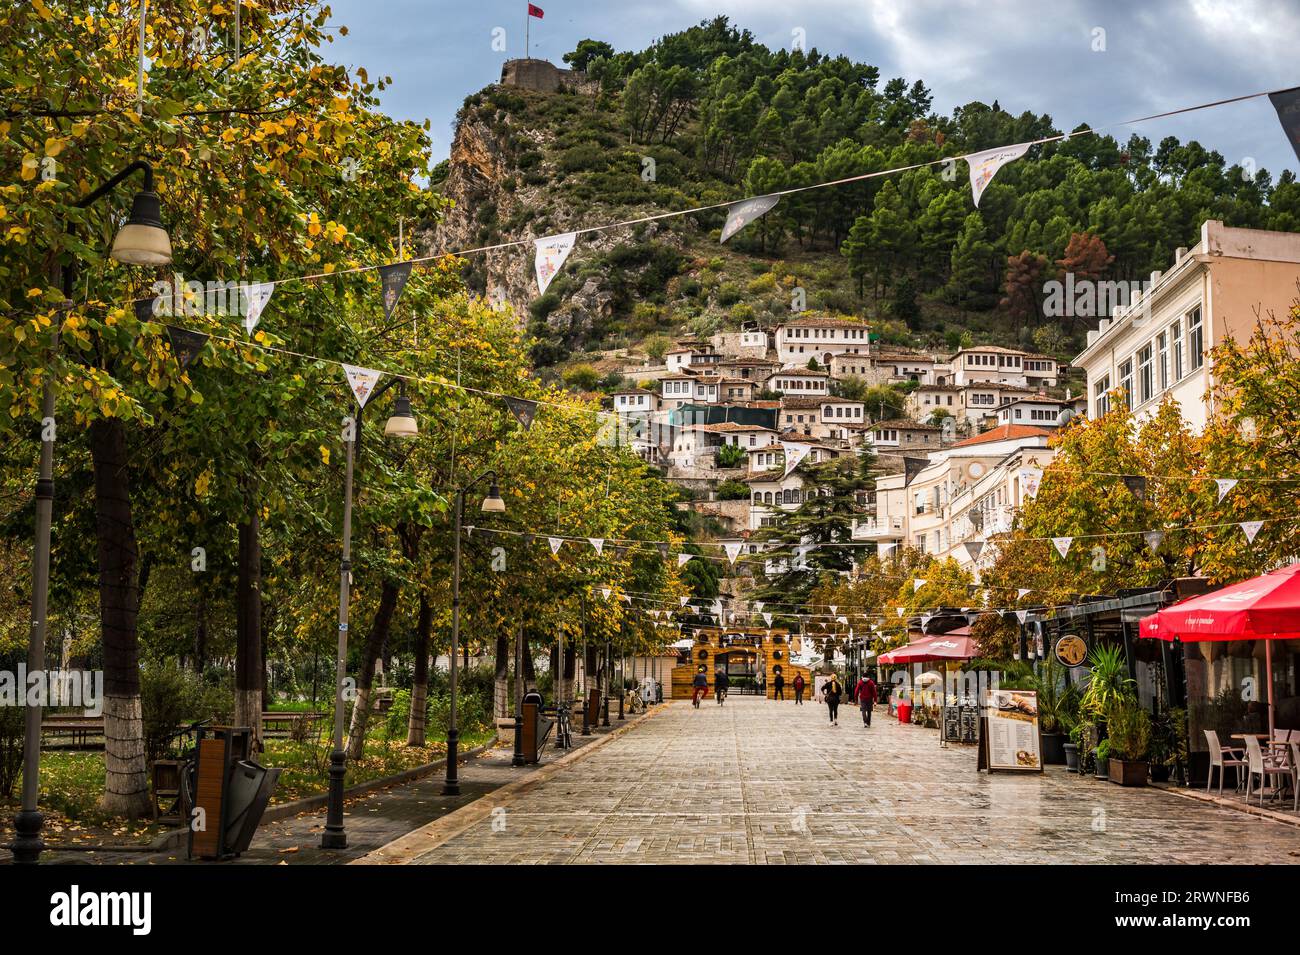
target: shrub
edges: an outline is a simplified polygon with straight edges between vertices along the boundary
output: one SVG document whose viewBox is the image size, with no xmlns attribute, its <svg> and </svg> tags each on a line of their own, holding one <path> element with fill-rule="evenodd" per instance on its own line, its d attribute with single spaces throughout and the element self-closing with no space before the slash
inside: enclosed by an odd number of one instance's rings
<svg viewBox="0 0 1300 955">
<path fill-rule="evenodd" d="M 720 447 L 718 452 L 717 459 L 718 466 L 724 468 L 734 468 L 742 466 L 747 461 L 747 451 L 738 445 L 727 444 Z"/>
<path fill-rule="evenodd" d="M 172 738 L 178 729 L 191 722 L 203 720 L 225 723 L 233 717 L 233 695 L 225 689 L 207 684 L 196 674 L 170 663 L 147 665 L 141 671 L 141 699 L 146 758 L 151 761 L 165 757 L 170 749 Z"/>
<path fill-rule="evenodd" d="M 750 493 L 749 487 L 742 482 L 728 479 L 719 483 L 716 489 L 717 499 L 721 501 L 742 500 L 748 500 Z"/>
<path fill-rule="evenodd" d="M 571 386 L 584 391 L 590 391 L 596 388 L 601 379 L 600 373 L 592 366 L 588 364 L 579 364 L 566 369 L 563 374 L 564 381 Z"/>
<path fill-rule="evenodd" d="M 1121 760 L 1130 761 L 1146 759 L 1151 739 L 1151 722 L 1149 714 L 1134 700 L 1126 699 L 1110 708 L 1108 723 L 1108 728 L 1111 756 Z"/>
<path fill-rule="evenodd" d="M 20 706 L 0 706 L 0 799 L 9 799 L 21 772 L 25 731 L 25 708 Z M 17 669 L 15 665 L 9 669 Z"/>
</svg>

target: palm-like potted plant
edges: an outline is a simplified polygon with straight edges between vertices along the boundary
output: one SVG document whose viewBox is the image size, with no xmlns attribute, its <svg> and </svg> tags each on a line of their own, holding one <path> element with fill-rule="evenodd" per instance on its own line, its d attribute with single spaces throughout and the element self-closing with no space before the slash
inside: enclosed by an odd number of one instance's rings
<svg viewBox="0 0 1300 955">
<path fill-rule="evenodd" d="M 1050 656 L 1044 659 L 1039 673 L 1028 679 L 1029 688 L 1035 691 L 1037 698 L 1040 732 L 1042 760 L 1045 765 L 1062 765 L 1068 763 L 1065 749 L 1066 735 L 1072 727 L 1077 711 L 1077 698 L 1073 688 L 1064 685 L 1063 667 Z"/>
<path fill-rule="evenodd" d="M 1108 726 L 1110 747 L 1108 769 L 1110 781 L 1125 786 L 1145 786 L 1148 774 L 1148 757 L 1152 731 L 1150 715 L 1132 698 L 1120 698 L 1112 706 L 1108 715 Z"/>
</svg>

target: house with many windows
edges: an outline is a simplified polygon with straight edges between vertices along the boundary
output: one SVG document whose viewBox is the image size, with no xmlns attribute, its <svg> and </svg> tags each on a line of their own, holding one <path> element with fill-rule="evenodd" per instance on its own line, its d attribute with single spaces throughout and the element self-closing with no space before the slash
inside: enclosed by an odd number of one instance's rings
<svg viewBox="0 0 1300 955">
<path fill-rule="evenodd" d="M 1071 403 L 1040 394 L 1013 398 L 996 409 L 997 425 L 1024 424 L 1045 428 L 1054 428 L 1060 426 L 1062 412 L 1071 407 Z"/>
<path fill-rule="evenodd" d="M 869 326 L 864 322 L 852 319 L 810 316 L 783 322 L 775 327 L 775 341 L 777 358 L 784 367 L 806 366 L 810 358 L 822 365 L 829 365 L 834 356 L 844 354 L 865 355 L 870 351 Z"/>
<path fill-rule="evenodd" d="M 963 386 L 978 382 L 998 383 L 1023 388 L 1056 386 L 1058 374 L 1057 362 L 1049 356 L 989 345 L 960 349 L 951 359 L 946 370 L 939 375 L 942 383 Z"/>
<path fill-rule="evenodd" d="M 1242 342 L 1250 337 L 1258 316 L 1286 313 L 1295 298 L 1300 277 L 1300 234 L 1227 227 L 1215 219 L 1202 224 L 1200 241 L 1193 249 L 1178 249 L 1169 271 L 1153 273 L 1146 288 L 1088 332 L 1087 347 L 1073 362 L 1087 373 L 1089 418 L 1103 416 L 1115 401 L 1125 401 L 1141 420 L 1152 415 L 1166 395 L 1179 403 L 1184 419 L 1197 431 L 1204 428 L 1215 402 L 1211 349 L 1229 337 Z"/>
<path fill-rule="evenodd" d="M 767 381 L 765 387 L 770 392 L 778 392 L 784 395 L 798 396 L 805 395 L 823 396 L 829 394 L 829 376 L 827 372 L 804 369 L 788 369 L 774 373 Z"/>
</svg>

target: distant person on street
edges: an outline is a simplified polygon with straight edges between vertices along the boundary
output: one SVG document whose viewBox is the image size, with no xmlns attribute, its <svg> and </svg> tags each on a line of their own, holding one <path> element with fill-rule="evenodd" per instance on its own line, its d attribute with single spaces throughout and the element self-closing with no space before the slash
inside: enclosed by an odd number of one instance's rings
<svg viewBox="0 0 1300 955">
<path fill-rule="evenodd" d="M 715 675 L 715 695 L 719 706 L 723 705 L 729 688 L 729 678 L 724 671 L 720 670 Z"/>
<path fill-rule="evenodd" d="M 794 701 L 796 705 L 801 705 L 803 701 L 803 695 L 805 687 L 805 681 L 801 673 L 797 673 L 793 683 L 795 697 Z"/>
<path fill-rule="evenodd" d="M 822 687 L 823 697 L 828 707 L 828 712 L 831 725 L 838 726 L 838 707 L 843 688 L 837 677 L 833 675 Z"/>
<path fill-rule="evenodd" d="M 773 683 L 774 689 L 774 699 L 784 701 L 784 691 L 785 681 L 783 675 L 779 673 L 775 675 Z"/>
<path fill-rule="evenodd" d="M 694 707 L 698 709 L 701 698 L 707 694 L 708 690 L 708 683 L 706 674 L 702 671 L 698 671 L 693 680 L 693 687 L 692 702 Z"/>
<path fill-rule="evenodd" d="M 865 675 L 859 679 L 855 689 L 855 697 L 861 712 L 864 726 L 870 727 L 872 711 L 877 698 L 877 688 L 874 680 Z"/>
</svg>

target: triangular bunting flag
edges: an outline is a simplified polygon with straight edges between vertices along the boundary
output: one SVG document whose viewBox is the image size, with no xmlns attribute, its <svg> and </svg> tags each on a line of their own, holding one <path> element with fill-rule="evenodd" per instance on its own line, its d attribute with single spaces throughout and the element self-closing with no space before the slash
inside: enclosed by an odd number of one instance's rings
<svg viewBox="0 0 1300 955">
<path fill-rule="evenodd" d="M 241 286 L 241 296 L 244 306 L 244 324 L 247 335 L 251 336 L 260 319 L 262 313 L 274 290 L 274 285 L 270 283 L 257 283 L 257 284 Z"/>
<path fill-rule="evenodd" d="M 1240 522 L 1240 526 L 1247 537 L 1248 543 L 1252 543 L 1264 523 L 1262 520 Z"/>
<path fill-rule="evenodd" d="M 1031 466 L 1019 469 L 1018 473 L 1024 497 L 1032 499 L 1036 497 L 1043 473 L 1042 469 Z"/>
<path fill-rule="evenodd" d="M 724 549 L 727 557 L 731 565 L 733 566 L 742 549 L 742 543 L 724 543 Z"/>
<path fill-rule="evenodd" d="M 624 594 L 623 593 L 622 598 L 625 603 L 630 606 L 632 605 L 632 599 L 630 595 Z"/>
<path fill-rule="evenodd" d="M 159 295 L 148 298 L 135 300 L 133 304 L 135 317 L 141 322 L 149 322 L 158 314 L 160 302 L 163 301 Z"/>
<path fill-rule="evenodd" d="M 969 557 L 972 562 L 977 562 L 984 546 L 984 541 L 966 541 L 964 546 Z"/>
<path fill-rule="evenodd" d="M 362 367 L 342 364 L 349 384 L 360 407 L 364 408 L 376 385 L 382 376 L 382 372 Z"/>
<path fill-rule="evenodd" d="M 177 358 L 181 368 L 185 369 L 202 349 L 209 337 L 207 334 L 173 326 L 167 325 L 166 330 L 172 350 Z"/>
<path fill-rule="evenodd" d="M 558 556 L 558 553 L 561 547 L 564 542 L 564 538 L 552 537 L 548 537 L 548 540 L 552 554 Z"/>
<path fill-rule="evenodd" d="M 677 556 L 677 566 L 680 568 L 690 561 L 694 555 L 687 553 L 679 553 Z"/>
<path fill-rule="evenodd" d="M 1216 479 L 1216 483 L 1218 490 L 1218 502 L 1222 502 L 1224 498 L 1238 483 L 1238 479 Z"/>
<path fill-rule="evenodd" d="M 767 626 L 770 627 L 773 619 L 773 614 L 769 612 L 763 612 L 762 616 Z"/>
<path fill-rule="evenodd" d="M 1139 498 L 1145 498 L 1147 481 L 1146 477 L 1142 475 L 1123 475 L 1122 480 L 1128 490 L 1135 496 Z"/>
<path fill-rule="evenodd" d="M 897 616 L 901 618 L 905 612 L 905 607 L 896 607 Z"/>
<path fill-rule="evenodd" d="M 926 580 L 917 578 L 912 581 L 914 593 L 918 591 L 923 586 L 928 582 Z"/>
<path fill-rule="evenodd" d="M 780 196 L 760 196 L 731 204 L 727 208 L 727 218 L 721 232 L 720 242 L 724 243 L 751 222 L 760 217 L 776 205 L 779 200 Z"/>
<path fill-rule="evenodd" d="M 1164 531 L 1156 530 L 1144 532 L 1143 537 L 1146 544 L 1150 550 L 1157 551 L 1163 542 L 1165 535 Z"/>
<path fill-rule="evenodd" d="M 962 157 L 968 162 L 973 201 L 977 209 L 983 192 L 1001 167 L 1008 163 L 1023 156 L 1029 147 L 1027 142 L 978 152 Z"/>
<path fill-rule="evenodd" d="M 1025 623 L 1027 618 L 1028 611 L 1024 610 L 1018 610 L 1015 612 L 1018 620 L 1021 624 Z"/>
<path fill-rule="evenodd" d="M 836 613 L 838 609 L 838 605 L 828 605 L 832 615 Z"/>
<path fill-rule="evenodd" d="M 598 554 L 603 554 L 604 539 L 600 538 L 596 538 L 588 537 L 588 541 Z"/>
<path fill-rule="evenodd" d="M 1031 592 L 1031 588 L 1017 588 L 1017 600 L 1023 599 L 1027 595 Z"/>
<path fill-rule="evenodd" d="M 600 588 L 600 591 L 604 599 L 608 600 L 612 592 L 610 588 Z"/>
<path fill-rule="evenodd" d="M 763 611 L 765 604 L 761 601 L 755 601 L 754 606 L 757 611 Z"/>
<path fill-rule="evenodd" d="M 685 607 L 687 603 L 689 598 L 685 596 L 681 596 L 677 599 L 679 599 L 679 607 Z"/>
<path fill-rule="evenodd" d="M 384 315 L 386 321 L 390 318 L 411 273 L 413 263 L 407 262 L 400 262 L 379 267 L 384 308 Z"/>
<path fill-rule="evenodd" d="M 784 454 L 785 464 L 784 476 L 788 476 L 811 450 L 811 445 L 782 441 L 781 445 Z"/>
<path fill-rule="evenodd" d="M 847 618 L 843 616 L 836 617 L 836 622 L 843 625 L 847 626 L 848 622 Z"/>
<path fill-rule="evenodd" d="M 1074 538 L 1072 537 L 1055 537 L 1051 540 L 1062 558 L 1066 557 L 1069 551 Z"/>
<path fill-rule="evenodd" d="M 509 396 L 504 396 L 504 401 L 511 412 L 526 431 L 530 430 L 537 408 L 537 401 Z"/>
<path fill-rule="evenodd" d="M 544 294 L 572 250 L 576 237 L 576 233 L 566 233 L 558 235 L 543 237 L 535 240 L 535 271 L 540 294 Z"/>
<path fill-rule="evenodd" d="M 1300 159 L 1300 86 L 1292 89 L 1270 93 L 1269 98 L 1276 111 L 1281 125 L 1299 161 Z"/>
</svg>

